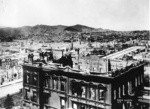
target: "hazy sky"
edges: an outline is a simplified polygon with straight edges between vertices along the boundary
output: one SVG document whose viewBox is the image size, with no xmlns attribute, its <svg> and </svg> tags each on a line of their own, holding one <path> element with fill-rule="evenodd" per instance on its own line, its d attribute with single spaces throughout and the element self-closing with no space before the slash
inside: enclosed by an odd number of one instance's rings
<svg viewBox="0 0 150 109">
<path fill-rule="evenodd" d="M 54 25 L 68 25 L 81 24 L 93 27 L 100 28 L 118 30 L 137 30 L 150 29 L 149 26 L 149 13 L 150 15 L 149 6 L 150 5 L 149 0 L 0 0 L 0 26 L 21 27 L 19 26 L 31 25 L 31 26 L 39 24 Z"/>
</svg>

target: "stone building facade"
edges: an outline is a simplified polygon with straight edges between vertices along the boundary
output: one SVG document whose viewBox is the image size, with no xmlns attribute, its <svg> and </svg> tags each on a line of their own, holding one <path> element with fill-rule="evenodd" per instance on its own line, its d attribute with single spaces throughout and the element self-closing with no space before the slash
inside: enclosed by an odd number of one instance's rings
<svg viewBox="0 0 150 109">
<path fill-rule="evenodd" d="M 24 64 L 23 67 L 23 89 L 24 101 L 24 105 L 33 109 L 88 109 L 128 109 L 133 108 L 133 107 L 137 109 L 141 106 L 137 103 L 137 98 L 140 94 L 141 96 L 141 91 L 143 88 L 144 66 L 141 62 L 136 65 L 132 65 L 125 68 L 121 70 L 107 73 L 107 75 L 104 75 L 96 73 L 82 73 L 78 70 L 75 70 L 69 67 L 63 67 L 65 68 L 48 66 L 49 67 L 35 65 L 31 64 Z"/>
</svg>

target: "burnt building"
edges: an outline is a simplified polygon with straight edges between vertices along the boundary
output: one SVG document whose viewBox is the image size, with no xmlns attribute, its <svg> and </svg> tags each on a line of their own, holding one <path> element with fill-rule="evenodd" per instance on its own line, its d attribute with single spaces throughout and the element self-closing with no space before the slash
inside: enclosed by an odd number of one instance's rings
<svg viewBox="0 0 150 109">
<path fill-rule="evenodd" d="M 93 72 L 85 73 L 79 70 L 75 70 L 70 67 L 62 67 L 57 64 L 46 64 L 48 65 L 31 64 L 27 63 L 23 65 L 23 88 L 24 102 L 24 106 L 30 107 L 32 109 L 128 109 L 132 108 L 136 109 L 140 108 L 141 109 L 139 105 L 137 100 L 138 96 L 140 96 L 143 89 L 144 66 L 145 65 L 141 62 L 128 66 L 120 70 L 115 71 L 111 71 L 104 73 L 97 73 Z"/>
</svg>

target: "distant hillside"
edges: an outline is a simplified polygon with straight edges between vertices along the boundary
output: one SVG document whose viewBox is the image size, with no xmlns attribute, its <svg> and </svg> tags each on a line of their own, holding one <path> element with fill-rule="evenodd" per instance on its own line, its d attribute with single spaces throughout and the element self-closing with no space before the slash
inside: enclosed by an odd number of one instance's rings
<svg viewBox="0 0 150 109">
<path fill-rule="evenodd" d="M 70 31 L 83 32 L 90 32 L 95 29 L 87 26 L 76 24 L 78 25 L 71 26 L 64 29 Z"/>
<path fill-rule="evenodd" d="M 106 29 L 98 28 L 92 28 L 87 26 L 81 25 L 77 24 L 79 25 L 68 26 L 60 25 L 52 26 L 44 25 L 26 26 L 21 27 L 17 28 L 0 28 L 0 41 L 11 41 L 14 39 L 31 39 L 36 40 L 53 41 L 53 42 L 58 41 L 70 40 L 72 37 L 77 38 L 79 35 L 79 33 L 91 33 L 91 37 L 93 41 L 97 40 L 110 39 L 115 39 L 123 37 L 123 38 L 127 37 L 131 37 L 135 38 L 140 37 L 148 38 L 149 34 L 149 31 L 125 31 L 127 32 L 121 31 L 115 31 Z M 84 36 L 81 34 L 81 38 L 85 39 L 86 36 L 82 37 Z"/>
</svg>

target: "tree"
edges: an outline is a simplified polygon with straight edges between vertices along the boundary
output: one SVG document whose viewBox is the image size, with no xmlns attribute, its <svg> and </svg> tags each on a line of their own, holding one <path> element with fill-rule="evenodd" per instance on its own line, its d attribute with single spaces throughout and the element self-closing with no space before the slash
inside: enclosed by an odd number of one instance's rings
<svg viewBox="0 0 150 109">
<path fill-rule="evenodd" d="M 9 94 L 8 93 L 7 97 L 4 102 L 4 107 L 7 109 L 11 109 L 14 105 L 13 100 Z"/>
</svg>

